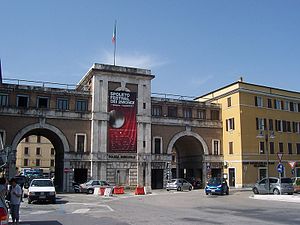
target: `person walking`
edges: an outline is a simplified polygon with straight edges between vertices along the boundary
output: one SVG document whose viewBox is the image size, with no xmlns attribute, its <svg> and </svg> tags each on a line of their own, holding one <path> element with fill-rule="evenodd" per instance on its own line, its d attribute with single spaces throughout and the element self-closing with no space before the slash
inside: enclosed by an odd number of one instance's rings
<svg viewBox="0 0 300 225">
<path fill-rule="evenodd" d="M 6 210 L 7 213 L 8 211 L 7 205 L 6 203 L 7 187 L 7 181 L 5 177 L 1 177 L 0 180 L 0 203 Z"/>
<path fill-rule="evenodd" d="M 10 185 L 11 185 L 10 191 L 9 191 L 11 196 L 10 197 L 10 211 L 12 219 L 14 225 L 18 225 L 19 223 L 19 210 L 21 201 L 22 191 L 21 187 L 16 183 L 16 179 L 14 178 L 13 177 L 10 181 Z"/>
</svg>

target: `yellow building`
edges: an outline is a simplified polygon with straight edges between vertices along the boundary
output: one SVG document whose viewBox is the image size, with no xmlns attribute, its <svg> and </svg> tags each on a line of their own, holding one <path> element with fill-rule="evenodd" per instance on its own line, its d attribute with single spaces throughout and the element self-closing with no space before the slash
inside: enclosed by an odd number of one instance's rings
<svg viewBox="0 0 300 225">
<path fill-rule="evenodd" d="M 44 174 L 49 174 L 55 170 L 55 150 L 53 146 L 50 141 L 46 138 L 42 136 L 37 136 L 33 135 L 25 138 L 20 142 L 17 148 L 17 158 L 16 165 L 20 173 L 24 168 L 39 169 L 43 169 Z"/>
<path fill-rule="evenodd" d="M 241 80 L 197 98 L 198 101 L 219 103 L 222 107 L 223 137 L 222 145 L 223 145 L 224 162 L 225 168 L 224 172 L 228 179 L 230 186 L 241 187 L 245 187 L 253 185 L 257 180 L 266 176 L 267 172 L 267 165 L 269 165 L 269 176 L 274 176 L 278 177 L 277 166 L 279 162 L 278 153 L 282 153 L 282 163 L 285 167 L 284 172 L 280 175 L 288 177 L 300 176 L 300 92 L 296 92 L 247 83 Z M 292 173 L 292 168 L 288 163 L 296 162 L 294 173 Z"/>
</svg>

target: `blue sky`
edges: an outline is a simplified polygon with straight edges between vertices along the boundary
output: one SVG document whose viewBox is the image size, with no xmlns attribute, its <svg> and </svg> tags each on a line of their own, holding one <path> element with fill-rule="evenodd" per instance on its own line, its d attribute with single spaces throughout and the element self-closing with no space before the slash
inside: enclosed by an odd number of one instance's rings
<svg viewBox="0 0 300 225">
<path fill-rule="evenodd" d="M 0 0 L 0 53 L 4 77 L 76 84 L 93 63 L 113 63 L 113 46 L 111 42 L 114 20 L 118 20 L 117 49 L 117 64 L 151 69 L 156 76 L 153 81 L 152 92 L 172 93 L 193 96 L 198 96 L 235 81 L 241 76 L 248 82 L 299 91 L 300 75 L 300 0 L 209 0 L 205 1 L 153 0 L 149 1 L 127 0 L 114 1 L 86 0 L 79 1 L 75 0 L 28 0 L 24 1 L 8 0 Z"/>
</svg>

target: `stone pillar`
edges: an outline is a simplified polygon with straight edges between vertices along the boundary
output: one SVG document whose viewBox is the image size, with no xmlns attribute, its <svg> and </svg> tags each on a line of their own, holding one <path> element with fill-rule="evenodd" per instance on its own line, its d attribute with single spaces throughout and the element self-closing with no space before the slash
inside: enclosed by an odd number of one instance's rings
<svg viewBox="0 0 300 225">
<path fill-rule="evenodd" d="M 207 181 L 207 164 L 208 163 L 204 162 L 202 164 L 202 183 L 203 187 L 204 187 Z"/>
</svg>

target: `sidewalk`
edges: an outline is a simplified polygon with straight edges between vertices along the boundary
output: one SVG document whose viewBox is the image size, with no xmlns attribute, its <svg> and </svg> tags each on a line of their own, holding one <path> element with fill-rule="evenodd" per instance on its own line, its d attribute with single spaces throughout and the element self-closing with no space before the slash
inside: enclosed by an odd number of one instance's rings
<svg viewBox="0 0 300 225">
<path fill-rule="evenodd" d="M 250 198 L 258 200 L 263 200 L 278 201 L 287 202 L 296 203 L 300 203 L 300 195 L 296 195 L 297 194 L 293 195 L 253 195 L 248 198 Z"/>
</svg>

